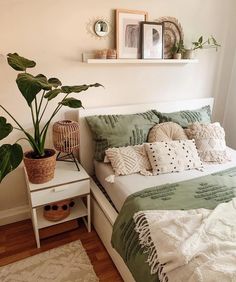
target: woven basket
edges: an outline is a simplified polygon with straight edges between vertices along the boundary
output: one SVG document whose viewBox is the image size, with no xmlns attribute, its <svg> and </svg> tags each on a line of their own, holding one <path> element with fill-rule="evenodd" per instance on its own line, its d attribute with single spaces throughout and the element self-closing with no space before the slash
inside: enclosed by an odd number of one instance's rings
<svg viewBox="0 0 236 282">
<path fill-rule="evenodd" d="M 69 153 L 73 152 L 73 150 L 77 149 L 79 146 L 79 125 L 77 122 L 70 120 L 64 120 L 54 123 L 53 128 L 53 143 L 56 150 L 60 152 Z"/>
<path fill-rule="evenodd" d="M 32 151 L 26 152 L 24 155 L 24 159 L 23 159 L 29 180 L 31 183 L 38 184 L 44 183 L 49 181 L 54 178 L 54 174 L 56 163 L 56 154 L 55 150 L 51 149 L 45 149 L 45 152 L 50 156 L 44 158 L 36 159 L 32 158 Z"/>
<path fill-rule="evenodd" d="M 59 221 L 69 216 L 70 212 L 70 208 L 69 203 L 72 201 L 70 200 L 62 200 L 64 201 L 60 201 L 53 203 L 52 203 L 44 207 L 44 216 L 47 220 L 52 221 Z M 64 206 L 68 207 L 65 209 L 63 209 Z"/>
</svg>

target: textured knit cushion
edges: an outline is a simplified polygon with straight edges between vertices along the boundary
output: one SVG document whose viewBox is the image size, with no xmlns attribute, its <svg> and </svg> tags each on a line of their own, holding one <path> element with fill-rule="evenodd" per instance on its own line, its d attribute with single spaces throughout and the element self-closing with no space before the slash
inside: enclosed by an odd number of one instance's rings
<svg viewBox="0 0 236 282">
<path fill-rule="evenodd" d="M 161 173 L 175 172 L 198 168 L 202 167 L 202 163 L 198 155 L 194 140 L 180 140 L 178 141 L 162 142 L 150 143 L 146 143 L 145 146 L 153 171 L 153 175 L 157 175 Z"/>
<path fill-rule="evenodd" d="M 120 147 L 125 146 L 142 144 L 147 141 L 148 132 L 155 124 L 159 123 L 159 119 L 154 112 L 150 111 L 146 111 L 148 112 L 129 115 L 109 115 L 91 116 L 86 118 L 89 125 L 93 134 L 93 138 L 95 142 L 95 159 L 99 161 L 103 161 L 105 154 L 105 150 L 112 147 Z"/>
<path fill-rule="evenodd" d="M 184 131 L 184 129 L 179 125 L 175 123 L 171 122 L 165 122 L 167 123 L 163 123 L 155 125 L 150 131 L 148 137 L 148 141 L 149 143 L 165 141 L 180 140 L 187 140 L 188 138 Z"/>
<path fill-rule="evenodd" d="M 195 123 L 189 126 L 189 128 L 185 130 L 187 134 L 190 139 L 195 139 L 197 149 L 200 157 L 202 161 L 207 162 L 211 162 L 222 163 L 231 160 L 226 151 L 225 134 L 224 130 L 218 122 L 210 124 L 205 124 Z"/>
<path fill-rule="evenodd" d="M 116 175 L 127 175 L 135 173 L 140 172 L 145 175 L 151 174 L 147 172 L 147 170 L 151 170 L 151 165 L 148 158 L 144 145 L 137 145 L 135 146 L 131 146 L 116 148 L 110 148 L 106 150 L 106 156 L 111 163 L 112 167 L 115 172 Z"/>
<path fill-rule="evenodd" d="M 189 110 L 167 113 L 156 112 L 160 120 L 160 123 L 164 122 L 168 122 L 171 121 L 177 123 L 184 128 L 187 128 L 189 124 L 196 122 L 207 123 L 211 123 L 211 111 L 210 106 L 206 106 L 196 110 Z"/>
</svg>

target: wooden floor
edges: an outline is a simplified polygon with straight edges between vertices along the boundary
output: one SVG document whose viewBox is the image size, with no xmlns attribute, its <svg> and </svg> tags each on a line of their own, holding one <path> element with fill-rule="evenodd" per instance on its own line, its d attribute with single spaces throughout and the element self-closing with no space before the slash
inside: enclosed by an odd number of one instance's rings
<svg viewBox="0 0 236 282">
<path fill-rule="evenodd" d="M 32 226 L 31 219 L 3 226 L 0 226 L 0 266 L 8 264 L 39 253 L 62 245 L 78 239 L 81 241 L 88 255 L 96 273 L 100 281 L 109 282 L 118 282 L 123 281 L 103 245 L 98 236 L 94 230 L 88 233 L 83 221 L 79 221 L 79 228 L 41 240 L 41 248 L 37 249 Z"/>
</svg>

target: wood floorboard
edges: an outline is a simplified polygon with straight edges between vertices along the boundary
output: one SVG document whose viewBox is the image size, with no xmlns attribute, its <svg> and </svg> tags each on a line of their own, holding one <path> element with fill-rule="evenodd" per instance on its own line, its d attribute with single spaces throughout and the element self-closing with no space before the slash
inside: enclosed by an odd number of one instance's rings
<svg viewBox="0 0 236 282">
<path fill-rule="evenodd" d="M 0 226 L 0 267 L 11 263 L 48 250 L 79 239 L 82 243 L 88 255 L 100 282 L 121 282 L 123 281 L 97 234 L 93 228 L 89 234 L 82 220 L 79 220 L 79 227 L 75 229 L 43 239 L 41 241 L 41 249 L 36 248 L 36 244 L 33 230 L 31 220 L 26 220 L 4 226 Z M 50 234 L 50 229 L 48 229 L 48 234 Z"/>
</svg>

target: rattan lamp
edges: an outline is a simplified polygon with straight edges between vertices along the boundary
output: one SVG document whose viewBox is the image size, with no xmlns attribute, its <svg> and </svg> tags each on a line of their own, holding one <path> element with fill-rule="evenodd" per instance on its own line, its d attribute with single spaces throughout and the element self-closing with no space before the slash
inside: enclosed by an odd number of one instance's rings
<svg viewBox="0 0 236 282">
<path fill-rule="evenodd" d="M 71 162 L 75 162 L 76 165 L 79 171 L 79 169 L 78 162 L 73 152 L 77 149 L 79 148 L 79 125 L 77 122 L 70 120 L 63 120 L 55 123 L 54 122 L 53 129 L 53 142 L 55 149 L 59 152 L 57 156 L 57 160 L 67 161 Z"/>
</svg>

